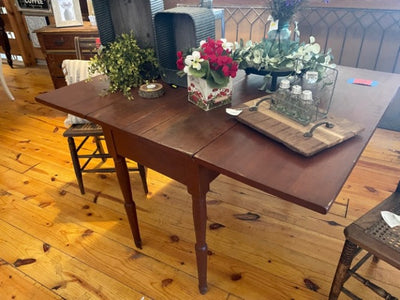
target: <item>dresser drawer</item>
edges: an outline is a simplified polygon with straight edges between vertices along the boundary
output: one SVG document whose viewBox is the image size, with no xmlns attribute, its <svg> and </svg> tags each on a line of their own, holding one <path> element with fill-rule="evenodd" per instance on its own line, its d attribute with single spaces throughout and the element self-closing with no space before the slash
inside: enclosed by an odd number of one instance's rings
<svg viewBox="0 0 400 300">
<path fill-rule="evenodd" d="M 49 34 L 47 35 L 43 35 L 43 41 L 46 51 L 48 52 L 52 50 L 69 50 L 74 49 L 74 36 L 72 35 L 57 35 Z"/>
</svg>

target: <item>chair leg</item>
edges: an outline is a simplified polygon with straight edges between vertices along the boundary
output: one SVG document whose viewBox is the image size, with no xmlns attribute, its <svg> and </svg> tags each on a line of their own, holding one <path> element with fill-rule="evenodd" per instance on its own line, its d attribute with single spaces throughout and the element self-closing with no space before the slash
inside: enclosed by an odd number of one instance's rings
<svg viewBox="0 0 400 300">
<path fill-rule="evenodd" d="M 376 256 L 374 254 L 373 259 L 373 263 L 375 263 L 375 264 L 379 262 L 380 259 Z"/>
<path fill-rule="evenodd" d="M 139 164 L 138 163 L 138 167 L 142 182 L 142 183 L 144 190 L 145 194 L 148 194 L 148 188 L 146 174 L 146 169 L 143 165 Z"/>
<path fill-rule="evenodd" d="M 78 158 L 77 151 L 74 139 L 73 137 L 69 137 L 67 138 L 71 156 L 72 161 L 76 177 L 79 187 L 81 194 L 85 194 L 85 190 L 84 188 L 82 175 L 80 163 Z"/>
<path fill-rule="evenodd" d="M 346 239 L 343 249 L 337 268 L 329 296 L 329 300 L 336 300 L 338 297 L 346 280 L 350 277 L 349 270 L 352 262 L 356 254 L 358 249 L 357 245 Z"/>
<path fill-rule="evenodd" d="M 105 153 L 103 146 L 103 145 L 100 138 L 96 136 L 94 137 L 97 149 L 100 154 L 104 155 Z M 102 161 L 105 162 L 106 162 L 107 158 L 106 157 L 102 157 Z"/>
</svg>

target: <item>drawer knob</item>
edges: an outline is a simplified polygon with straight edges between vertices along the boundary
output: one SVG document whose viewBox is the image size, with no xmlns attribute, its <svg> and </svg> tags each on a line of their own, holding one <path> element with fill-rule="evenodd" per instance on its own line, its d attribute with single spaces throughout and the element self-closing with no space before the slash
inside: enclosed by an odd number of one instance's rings
<svg viewBox="0 0 400 300">
<path fill-rule="evenodd" d="M 55 45 L 60 46 L 64 44 L 64 40 L 65 39 L 61 38 L 57 40 L 55 40 Z"/>
</svg>

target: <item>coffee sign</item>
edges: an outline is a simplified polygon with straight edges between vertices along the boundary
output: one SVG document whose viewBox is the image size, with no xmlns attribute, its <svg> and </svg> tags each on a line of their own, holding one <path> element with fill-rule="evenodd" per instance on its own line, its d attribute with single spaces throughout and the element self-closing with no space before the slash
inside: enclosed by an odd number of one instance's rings
<svg viewBox="0 0 400 300">
<path fill-rule="evenodd" d="M 49 2 L 51 1 L 47 0 L 16 0 L 16 3 L 19 10 L 25 12 L 37 13 L 41 14 L 46 13 L 51 13 L 51 6 Z"/>
</svg>

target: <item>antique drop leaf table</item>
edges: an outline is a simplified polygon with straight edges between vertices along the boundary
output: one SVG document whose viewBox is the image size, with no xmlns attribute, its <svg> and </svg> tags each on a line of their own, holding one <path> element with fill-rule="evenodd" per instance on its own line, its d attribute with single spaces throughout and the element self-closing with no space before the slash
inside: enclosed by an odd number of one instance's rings
<svg viewBox="0 0 400 300">
<path fill-rule="evenodd" d="M 140 97 L 137 90 L 133 91 L 135 99 L 129 102 L 120 94 L 101 96 L 106 84 L 100 77 L 88 82 L 81 82 L 36 96 L 38 102 L 89 120 L 102 126 L 108 148 L 115 162 L 119 182 L 125 202 L 125 206 L 136 247 L 142 247 L 135 204 L 132 198 L 131 188 L 125 158 L 129 158 L 169 177 L 185 185 L 192 198 L 194 228 L 196 239 L 195 245 L 200 293 L 207 293 L 206 197 L 210 182 L 221 173 L 261 190 L 320 213 L 327 213 L 373 133 L 379 121 L 400 85 L 400 75 L 339 66 L 339 74 L 330 111 L 336 116 L 353 121 L 364 128 L 362 132 L 341 144 L 325 150 L 312 157 L 305 157 L 268 138 L 226 114 L 224 107 L 206 112 L 187 101 L 187 91 L 183 88 L 174 89 L 165 85 L 165 96 L 153 99 L 145 99 Z M 232 107 L 266 94 L 256 89 L 261 85 L 262 77 L 254 75 L 245 76 L 244 72 L 240 72 L 234 82 L 234 96 Z M 361 86 L 347 83 L 347 78 L 363 78 L 379 81 L 376 87 Z"/>
</svg>

